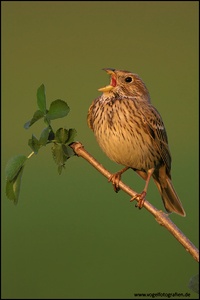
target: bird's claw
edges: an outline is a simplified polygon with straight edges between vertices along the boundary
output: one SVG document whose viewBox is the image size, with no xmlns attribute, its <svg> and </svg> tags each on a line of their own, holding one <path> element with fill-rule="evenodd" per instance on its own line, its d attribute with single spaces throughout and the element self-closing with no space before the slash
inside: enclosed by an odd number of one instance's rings
<svg viewBox="0 0 200 300">
<path fill-rule="evenodd" d="M 141 194 L 137 194 L 131 198 L 130 202 L 132 202 L 136 199 L 138 199 L 138 203 L 134 206 L 137 207 L 140 209 L 143 207 L 145 200 L 146 193 L 144 190 Z"/>
<path fill-rule="evenodd" d="M 112 174 L 109 179 L 108 181 L 111 182 L 112 182 L 112 183 L 114 190 L 116 193 L 119 192 L 120 188 L 119 186 L 119 182 L 121 178 L 121 174 L 118 172 L 113 174 Z"/>
</svg>

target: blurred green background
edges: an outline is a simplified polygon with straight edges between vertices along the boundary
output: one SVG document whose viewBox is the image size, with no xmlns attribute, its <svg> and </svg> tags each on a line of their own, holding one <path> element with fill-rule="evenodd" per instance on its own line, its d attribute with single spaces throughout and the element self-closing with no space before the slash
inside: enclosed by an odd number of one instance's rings
<svg viewBox="0 0 200 300">
<path fill-rule="evenodd" d="M 28 155 L 31 151 L 26 142 L 32 133 L 38 135 L 44 126 L 42 121 L 27 130 L 23 130 L 24 123 L 31 118 L 36 108 L 36 92 L 41 83 L 45 84 L 48 103 L 58 98 L 66 100 L 71 109 L 69 116 L 54 122 L 55 127 L 77 128 L 78 133 L 77 140 L 81 141 L 90 153 L 112 172 L 118 171 L 121 167 L 110 161 L 101 150 L 86 122 L 87 111 L 93 99 L 100 95 L 97 89 L 109 83 L 108 77 L 101 69 L 107 67 L 129 70 L 140 75 L 149 89 L 153 104 L 162 115 L 168 134 L 170 147 L 173 159 L 172 166 L 172 176 L 174 185 L 187 213 L 186 219 L 172 213 L 171 218 L 193 243 L 198 247 L 198 67 L 198 1 L 149 2 L 143 1 L 96 1 L 92 2 L 26 1 L 2 1 L 2 168 L 2 286 L 2 299 L 17 299 L 116 298 L 130 299 L 137 298 L 134 293 L 190 293 L 190 298 L 199 298 L 188 287 L 189 279 L 198 272 L 198 265 L 179 243 L 163 228 L 157 224 L 152 216 L 144 209 L 140 211 L 130 201 L 130 197 L 122 192 L 114 194 L 111 184 L 85 161 L 77 156 L 70 159 L 63 174 L 59 176 L 49 148 L 42 149 L 38 155 L 31 158 L 24 170 L 20 198 L 17 207 L 5 197 L 5 179 L 4 170 L 7 161 L 16 154 Z M 145 184 L 133 171 L 127 171 L 122 180 L 140 193 Z M 159 209 L 164 209 L 157 189 L 152 181 L 149 188 L 147 199 Z"/>
</svg>

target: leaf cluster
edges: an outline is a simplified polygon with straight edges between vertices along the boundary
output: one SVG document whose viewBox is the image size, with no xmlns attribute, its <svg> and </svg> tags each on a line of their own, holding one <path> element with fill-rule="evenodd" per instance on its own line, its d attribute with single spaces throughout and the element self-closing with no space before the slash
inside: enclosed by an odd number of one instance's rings
<svg viewBox="0 0 200 300">
<path fill-rule="evenodd" d="M 69 145 L 73 142 L 75 137 L 77 133 L 75 129 L 73 128 L 68 129 L 64 128 L 60 128 L 56 130 L 53 130 L 52 125 L 52 120 L 65 117 L 67 116 L 70 110 L 68 104 L 64 101 L 60 99 L 55 100 L 51 102 L 49 109 L 47 109 L 46 102 L 46 98 L 45 87 L 43 83 L 37 90 L 37 103 L 38 109 L 34 112 L 33 116 L 29 121 L 24 124 L 24 128 L 28 129 L 35 123 L 41 119 L 43 119 L 45 126 L 41 133 L 38 139 L 33 133 L 32 136 L 28 141 L 28 144 L 32 151 L 32 152 L 29 156 L 21 155 L 17 155 L 11 158 L 8 162 L 6 166 L 6 194 L 9 199 L 14 201 L 15 205 L 18 202 L 21 180 L 26 161 L 34 154 L 38 154 L 40 148 L 45 146 L 51 143 L 52 147 L 51 146 L 53 158 L 58 167 L 58 172 L 60 175 L 65 165 L 66 161 L 75 154 Z"/>
</svg>

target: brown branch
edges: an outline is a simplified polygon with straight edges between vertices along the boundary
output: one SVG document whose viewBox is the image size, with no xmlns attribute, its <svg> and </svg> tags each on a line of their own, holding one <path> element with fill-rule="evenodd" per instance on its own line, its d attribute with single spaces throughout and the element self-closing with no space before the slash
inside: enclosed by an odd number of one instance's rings
<svg viewBox="0 0 200 300">
<path fill-rule="evenodd" d="M 158 210 L 152 205 L 147 201 L 145 199 L 143 207 L 149 211 L 155 218 L 158 223 L 166 228 L 182 245 L 193 257 L 193 258 L 199 262 L 199 251 L 193 244 L 179 229 L 170 219 L 167 214 L 163 212 Z M 93 157 L 85 150 L 83 145 L 79 142 L 75 142 L 70 145 L 70 146 L 74 151 L 77 155 L 85 159 L 86 160 L 95 168 L 106 177 L 109 179 L 112 174 L 107 170 Z M 132 197 L 138 194 L 120 180 L 119 185 L 120 189 L 127 193 L 128 194 Z M 136 201 L 138 201 L 137 198 Z"/>
</svg>

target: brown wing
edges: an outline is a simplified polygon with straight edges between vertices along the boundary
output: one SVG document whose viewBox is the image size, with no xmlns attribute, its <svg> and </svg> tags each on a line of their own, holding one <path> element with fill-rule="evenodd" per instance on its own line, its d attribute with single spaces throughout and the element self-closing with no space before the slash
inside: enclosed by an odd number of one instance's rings
<svg viewBox="0 0 200 300">
<path fill-rule="evenodd" d="M 93 101 L 89 108 L 87 116 L 87 121 L 89 128 L 93 130 L 93 123 L 92 114 L 94 103 L 96 101 Z"/>
<path fill-rule="evenodd" d="M 168 140 L 166 131 L 161 117 L 159 113 L 151 104 L 145 103 L 146 104 L 140 106 L 141 110 L 143 114 L 143 121 L 150 135 L 154 140 L 155 141 L 155 145 L 159 151 L 164 163 L 166 166 L 169 174 L 170 174 L 171 164 L 171 156 L 168 144 Z"/>
</svg>

